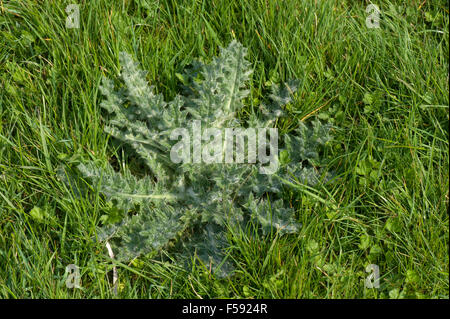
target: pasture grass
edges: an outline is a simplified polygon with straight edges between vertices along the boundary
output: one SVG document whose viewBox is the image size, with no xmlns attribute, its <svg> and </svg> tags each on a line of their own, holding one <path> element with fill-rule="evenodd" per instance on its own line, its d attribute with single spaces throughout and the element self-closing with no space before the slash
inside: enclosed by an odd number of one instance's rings
<svg viewBox="0 0 450 319">
<path fill-rule="evenodd" d="M 448 1 L 378 1 L 381 12 L 380 29 L 365 26 L 367 1 L 334 0 L 308 1 L 240 0 L 80 1 L 80 29 L 66 29 L 66 6 L 74 1 L 0 1 L 0 298 L 113 298 L 111 269 L 116 264 L 119 274 L 119 298 L 449 298 L 449 138 L 449 16 Z M 102 98 L 98 89 L 101 76 L 116 77 L 119 69 L 118 52 L 126 51 L 134 55 L 148 73 L 147 80 L 169 99 L 180 91 L 180 81 L 176 76 L 195 58 L 210 59 L 234 38 L 249 49 L 248 59 L 254 67 L 246 110 L 256 107 L 272 84 L 298 77 L 301 83 L 295 102 L 288 106 L 290 120 L 278 124 L 282 133 L 290 132 L 299 121 L 308 122 L 314 118 L 333 122 L 334 140 L 323 156 L 329 158 L 329 170 L 337 173 L 334 182 L 311 189 L 298 185 L 289 198 L 303 227 L 297 235 L 261 237 L 252 227 L 229 233 L 231 246 L 227 256 L 236 263 L 236 274 L 228 278 L 218 278 L 209 272 L 207 265 L 196 265 L 189 269 L 181 267 L 172 259 L 170 250 L 159 255 L 144 256 L 128 264 L 119 264 L 108 258 L 105 247 L 91 240 L 108 205 L 99 194 L 91 193 L 84 197 L 77 196 L 58 179 L 56 172 L 59 165 L 81 159 L 121 160 L 120 165 L 131 165 L 121 150 L 114 147 L 103 130 L 104 120 L 99 104 Z M 80 267 L 83 289 L 68 289 L 66 267 L 71 263 Z M 365 288 L 366 268 L 371 263 L 380 267 L 381 285 L 379 289 Z"/>
</svg>

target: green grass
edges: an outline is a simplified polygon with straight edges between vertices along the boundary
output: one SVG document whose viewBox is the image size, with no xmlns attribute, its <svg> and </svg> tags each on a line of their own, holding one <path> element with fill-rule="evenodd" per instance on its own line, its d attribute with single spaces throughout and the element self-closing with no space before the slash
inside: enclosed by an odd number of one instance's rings
<svg viewBox="0 0 450 319">
<path fill-rule="evenodd" d="M 120 165 L 131 165 L 122 151 L 115 148 L 102 129 L 104 122 L 99 105 L 101 98 L 98 89 L 101 76 L 115 77 L 119 69 L 118 52 L 131 52 L 148 72 L 148 81 L 168 98 L 179 92 L 180 83 L 176 75 L 195 58 L 210 59 L 235 38 L 250 50 L 248 58 L 254 67 L 248 108 L 256 107 L 271 83 L 297 77 L 302 81 L 296 101 L 290 105 L 291 119 L 279 126 L 283 133 L 293 129 L 298 122 L 316 118 L 333 121 L 335 138 L 324 156 L 330 158 L 329 170 L 337 173 L 337 181 L 313 189 L 295 188 L 289 198 L 303 227 L 298 235 L 261 237 L 251 227 L 229 235 L 231 246 L 228 256 L 238 265 L 236 275 L 225 279 L 216 278 L 201 264 L 187 270 L 172 262 L 170 250 L 157 256 L 145 256 L 128 265 L 118 264 L 120 298 L 449 298 L 449 138 L 449 32 L 448 1 L 377 1 L 382 13 L 380 29 L 368 29 L 365 23 L 367 1 L 274 1 L 270 0 L 118 1 L 79 1 L 81 14 L 80 29 L 65 29 L 65 7 L 74 1 L 0 1 L 0 298 L 112 298 L 112 263 L 103 246 L 93 242 L 100 216 L 108 209 L 102 197 L 94 193 L 81 198 L 76 196 L 57 179 L 56 170 L 59 165 L 79 159 L 120 159 Z M 65 267 L 70 264 L 79 265 L 82 276 L 82 289 L 67 289 Z M 381 276 L 381 289 L 365 289 L 366 265 L 379 264 Z"/>
</svg>

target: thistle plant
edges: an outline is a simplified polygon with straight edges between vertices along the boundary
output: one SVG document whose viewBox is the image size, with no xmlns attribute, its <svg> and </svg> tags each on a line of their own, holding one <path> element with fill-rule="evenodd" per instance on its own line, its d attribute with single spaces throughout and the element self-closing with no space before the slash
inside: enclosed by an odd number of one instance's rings
<svg viewBox="0 0 450 319">
<path fill-rule="evenodd" d="M 274 128 L 277 120 L 286 116 L 284 106 L 292 101 L 299 81 L 290 81 L 282 85 L 271 85 L 270 103 L 260 106 L 259 111 L 251 113 L 245 122 L 236 115 L 244 106 L 244 99 L 249 95 L 248 84 L 252 72 L 250 63 L 245 59 L 247 51 L 239 42 L 232 41 L 227 48 L 222 48 L 219 56 L 207 64 L 195 60 L 194 67 L 185 73 L 185 94 L 176 96 L 172 101 L 166 102 L 161 94 L 156 94 L 154 87 L 148 85 L 145 74 L 127 53 L 120 53 L 121 72 L 120 77 L 121 86 L 116 89 L 112 80 L 103 78 L 100 88 L 105 98 L 101 105 L 109 114 L 105 131 L 135 152 L 147 169 L 145 177 L 137 178 L 127 168 L 119 173 L 108 163 L 98 165 L 91 162 L 79 164 L 78 169 L 91 185 L 99 191 L 121 217 L 119 221 L 110 222 L 106 219 L 98 234 L 99 240 L 110 242 L 117 258 L 122 261 L 128 261 L 141 255 L 161 250 L 171 242 L 183 238 L 183 245 L 221 275 L 228 275 L 231 264 L 221 264 L 227 244 L 226 227 L 243 227 L 250 221 L 260 226 L 262 234 L 273 232 L 284 234 L 298 232 L 301 225 L 296 221 L 295 210 L 284 201 L 282 194 L 292 181 L 311 184 L 317 183 L 324 175 L 318 166 L 320 149 L 330 138 L 330 127 L 315 121 L 310 127 L 300 122 L 297 129 L 279 141 L 283 148 L 274 156 L 279 163 L 275 174 L 261 174 L 258 163 L 174 163 L 170 158 L 171 150 L 176 142 L 169 137 L 173 130 L 182 127 L 189 127 L 194 120 L 205 126 L 219 128 Z"/>
</svg>

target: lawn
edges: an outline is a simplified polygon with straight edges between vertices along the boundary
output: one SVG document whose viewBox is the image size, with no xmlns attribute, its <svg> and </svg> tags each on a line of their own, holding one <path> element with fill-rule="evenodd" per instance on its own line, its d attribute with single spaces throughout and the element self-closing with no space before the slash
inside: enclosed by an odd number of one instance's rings
<svg viewBox="0 0 450 319">
<path fill-rule="evenodd" d="M 438 0 L 376 1 L 380 11 L 378 28 L 365 21 L 373 13 L 365 11 L 370 1 L 344 0 L 252 0 L 165 0 L 79 1 L 79 28 L 67 26 L 67 6 L 76 1 L 0 1 L 0 298 L 449 298 L 449 1 Z M 299 184 L 284 194 L 302 228 L 294 234 L 262 234 L 255 226 L 229 231 L 226 259 L 233 262 L 235 270 L 231 276 L 219 277 L 202 263 L 182 264 L 175 258 L 176 243 L 126 263 L 110 258 L 104 244 L 94 240 L 102 221 L 115 208 L 96 190 L 78 194 L 58 177 L 58 169 L 87 161 L 110 162 L 119 170 L 136 168 L 136 158 L 104 131 L 108 114 L 99 106 L 103 99 L 99 88 L 102 76 L 116 80 L 120 69 L 119 52 L 128 52 L 147 72 L 146 80 L 169 100 L 182 91 L 182 71 L 196 59 L 209 61 L 234 39 L 248 49 L 247 58 L 253 70 L 248 88 L 250 92 L 239 115 L 244 117 L 266 99 L 272 86 L 290 79 L 300 79 L 300 84 L 294 100 L 285 107 L 290 119 L 276 123 L 281 134 L 288 134 L 301 122 L 308 125 L 314 120 L 331 123 L 333 137 L 321 155 L 334 178 L 311 187 Z M 80 288 L 69 288 L 67 265 L 77 265 L 81 276 Z M 366 287 L 369 264 L 379 267 L 380 283 L 378 288 Z M 113 266 L 118 273 L 117 294 L 113 290 Z"/>
</svg>

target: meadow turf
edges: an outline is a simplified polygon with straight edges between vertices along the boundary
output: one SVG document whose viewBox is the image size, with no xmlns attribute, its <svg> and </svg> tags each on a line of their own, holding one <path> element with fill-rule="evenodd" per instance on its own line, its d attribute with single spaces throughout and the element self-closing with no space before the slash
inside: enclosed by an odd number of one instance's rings
<svg viewBox="0 0 450 319">
<path fill-rule="evenodd" d="M 381 9 L 380 28 L 367 28 L 366 23 L 368 1 L 345 0 L 285 1 L 263 0 L 166 0 L 80 1 L 80 29 L 66 28 L 66 6 L 76 1 L 0 1 L 0 298 L 114 298 L 112 287 L 112 268 L 115 264 L 120 275 L 117 298 L 449 298 L 449 14 L 448 1 L 374 1 Z M 307 123 L 314 119 L 332 122 L 334 139 L 322 155 L 336 176 L 330 183 L 311 188 L 297 184 L 288 198 L 302 227 L 298 234 L 261 236 L 253 227 L 228 234 L 231 247 L 226 254 L 236 265 L 235 275 L 221 279 L 210 273 L 207 266 L 197 264 L 188 269 L 176 263 L 170 250 L 137 259 L 129 264 L 120 264 L 109 258 L 104 246 L 92 240 L 101 217 L 111 208 L 95 190 L 79 197 L 57 178 L 57 167 L 85 160 L 114 161 L 118 167 L 133 166 L 136 158 L 127 154 L 104 133 L 105 115 L 100 108 L 99 84 L 102 75 L 115 79 L 120 66 L 118 59 L 120 50 L 130 52 L 148 72 L 147 78 L 168 100 L 180 92 L 180 73 L 195 57 L 209 60 L 235 38 L 249 49 L 248 59 L 254 68 L 250 85 L 251 93 L 241 117 L 261 102 L 272 84 L 295 78 L 301 81 L 295 101 L 288 106 L 289 120 L 277 123 L 281 133 L 291 132 L 301 120 Z M 364 287 L 368 264 L 378 264 L 381 278 L 379 289 Z M 68 264 L 78 265 L 81 273 L 81 289 L 66 288 Z"/>
</svg>

